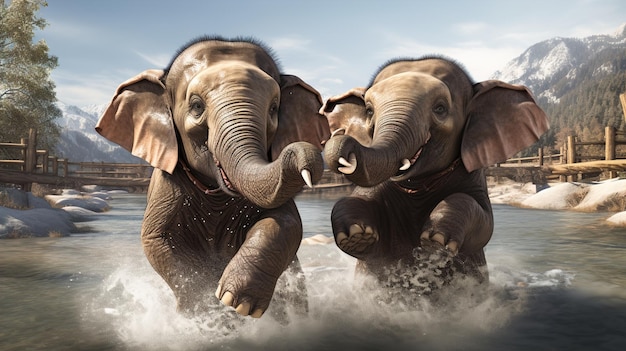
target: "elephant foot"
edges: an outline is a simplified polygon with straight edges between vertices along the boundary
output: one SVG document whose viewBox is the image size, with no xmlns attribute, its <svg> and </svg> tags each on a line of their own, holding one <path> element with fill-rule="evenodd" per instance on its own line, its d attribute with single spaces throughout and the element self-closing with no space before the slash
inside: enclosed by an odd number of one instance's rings
<svg viewBox="0 0 626 351">
<path fill-rule="evenodd" d="M 358 258 L 369 251 L 369 250 L 379 239 L 379 235 L 372 227 L 364 225 L 352 224 L 349 228 L 348 233 L 340 232 L 336 234 L 335 239 L 338 246 L 341 250 L 350 255 Z"/>
<path fill-rule="evenodd" d="M 255 318 L 260 318 L 268 308 L 278 279 L 282 271 L 278 271 L 277 275 L 267 273 L 273 269 L 267 269 L 270 265 L 258 260 L 259 256 L 251 255 L 253 256 L 244 255 L 241 250 L 230 262 L 225 269 L 218 284 L 215 295 L 224 305 L 233 307 L 238 314 Z"/>
</svg>

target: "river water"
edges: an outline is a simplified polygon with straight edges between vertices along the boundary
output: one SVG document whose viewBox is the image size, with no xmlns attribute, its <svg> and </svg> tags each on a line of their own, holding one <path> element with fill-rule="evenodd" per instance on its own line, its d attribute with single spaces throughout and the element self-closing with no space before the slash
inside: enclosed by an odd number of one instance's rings
<svg viewBox="0 0 626 351">
<path fill-rule="evenodd" d="M 491 280 L 488 292 L 479 298 L 452 296 L 436 303 L 425 301 L 409 308 L 372 303 L 371 292 L 358 289 L 353 283 L 354 260 L 337 249 L 335 245 L 302 245 L 298 253 L 307 278 L 309 312 L 308 316 L 293 316 L 286 325 L 265 316 L 259 320 L 246 319 L 237 324 L 221 325 L 215 315 L 189 319 L 177 314 L 173 295 L 147 262 L 142 251 L 139 234 L 145 203 L 145 195 L 116 195 L 111 202 L 112 210 L 89 222 L 79 223 L 87 232 L 69 237 L 7 240 L 0 241 L 0 350 L 383 350 L 626 350 L 626 229 L 607 226 L 604 221 L 608 213 L 584 213 L 522 209 L 503 205 L 494 205 L 495 232 L 486 250 Z M 321 234 L 330 235 L 329 215 L 336 198 L 302 195 L 296 199 L 303 218 L 305 237 Z"/>
</svg>

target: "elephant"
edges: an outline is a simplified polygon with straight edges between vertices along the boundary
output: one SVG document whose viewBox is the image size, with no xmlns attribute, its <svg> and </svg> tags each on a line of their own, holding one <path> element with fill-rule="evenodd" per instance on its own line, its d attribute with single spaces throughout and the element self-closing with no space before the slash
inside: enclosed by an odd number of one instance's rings
<svg viewBox="0 0 626 351">
<path fill-rule="evenodd" d="M 179 312 L 196 315 L 221 302 L 243 316 L 261 317 L 269 307 L 275 290 L 279 295 L 277 280 L 288 267 L 304 279 L 296 256 L 302 237 L 302 222 L 293 199 L 303 188 L 319 181 L 323 173 L 322 144 L 330 135 L 327 119 L 318 112 L 323 102 L 319 92 L 296 76 L 283 74 L 272 51 L 258 40 L 245 38 L 229 39 L 208 36 L 193 40 L 181 48 L 164 70 L 147 70 L 121 84 L 97 124 L 96 131 L 154 166 L 150 182 L 141 233 L 143 249 L 150 264 L 167 283 L 175 295 Z M 292 299 L 301 303 L 300 308 L 306 310 L 306 297 Z M 298 279 L 297 288 L 306 295 L 304 282 Z M 215 291 L 215 299 L 206 291 Z"/>
<path fill-rule="evenodd" d="M 484 248 L 492 236 L 494 223 L 484 168 L 504 160 L 535 142 L 549 127 L 548 119 L 526 87 L 493 80 L 475 83 L 458 63 L 441 55 L 391 60 L 379 68 L 366 88 L 356 88 L 326 100 L 320 112 L 328 118 L 332 136 L 324 146 L 324 157 L 330 169 L 347 177 L 356 186 L 352 193 L 336 202 L 331 213 L 332 230 L 337 245 L 341 250 L 357 259 L 357 272 L 376 277 L 383 286 L 390 286 L 385 280 L 397 268 L 413 272 L 428 266 L 422 257 L 452 257 L 445 268 L 452 272 L 463 272 L 459 276 L 475 278 L 480 284 L 488 281 Z M 432 283 L 420 290 L 426 294 L 432 291 Z"/>
</svg>

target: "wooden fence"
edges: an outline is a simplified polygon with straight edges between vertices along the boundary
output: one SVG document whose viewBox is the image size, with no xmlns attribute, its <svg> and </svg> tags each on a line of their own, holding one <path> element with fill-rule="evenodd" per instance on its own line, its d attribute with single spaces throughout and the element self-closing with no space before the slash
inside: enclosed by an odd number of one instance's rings
<svg viewBox="0 0 626 351">
<path fill-rule="evenodd" d="M 0 160 L 0 182 L 16 184 L 22 186 L 25 190 L 30 190 L 31 184 L 36 183 L 73 186 L 89 184 L 94 184 L 132 188 L 147 186 L 152 172 L 152 167 L 148 164 L 107 163 L 103 162 L 72 162 L 66 159 L 50 155 L 47 150 L 36 150 L 37 132 L 31 128 L 28 138 L 22 138 L 19 143 L 0 143 L 0 150 L 5 155 L 15 155 L 15 158 L 5 159 Z"/>
<path fill-rule="evenodd" d="M 626 145 L 626 132 L 618 131 L 613 127 L 605 127 L 604 140 L 590 141 L 581 141 L 575 136 L 568 136 L 567 141 L 560 149 L 559 153 L 545 155 L 544 150 L 540 148 L 537 156 L 512 158 L 503 163 L 496 165 L 495 168 L 513 168 L 513 171 L 491 169 L 489 173 L 496 175 L 508 176 L 515 172 L 519 175 L 525 172 L 519 169 L 525 166 L 527 173 L 534 173 L 531 177 L 535 183 L 540 182 L 537 178 L 557 178 L 561 181 L 577 181 L 587 178 L 593 177 L 612 178 L 617 176 L 619 172 L 626 172 L 626 150 L 617 149 L 619 146 Z M 596 146 L 604 150 L 604 154 L 590 153 L 583 149 L 590 146 Z"/>
</svg>

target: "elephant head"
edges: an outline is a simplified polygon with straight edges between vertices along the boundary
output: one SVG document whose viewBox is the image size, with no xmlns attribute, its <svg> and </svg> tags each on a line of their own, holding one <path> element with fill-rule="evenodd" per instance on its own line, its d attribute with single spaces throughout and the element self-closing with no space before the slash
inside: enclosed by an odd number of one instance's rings
<svg viewBox="0 0 626 351">
<path fill-rule="evenodd" d="M 306 184 L 310 185 L 321 178 L 323 167 L 321 153 L 323 141 L 329 137 L 327 122 L 318 112 L 321 102 L 319 93 L 297 77 L 281 75 L 273 56 L 261 44 L 250 41 L 230 41 L 217 38 L 205 38 L 191 42 L 181 50 L 165 70 L 148 70 L 121 84 L 109 106 L 96 126 L 96 130 L 106 138 L 122 146 L 155 167 L 171 174 L 179 163 L 191 178 L 209 192 L 214 189 L 220 189 L 233 195 L 241 194 L 260 207 L 275 208 L 294 196 Z"/>
<path fill-rule="evenodd" d="M 389 179 L 398 182 L 436 174 L 449 167 L 460 158 L 468 172 L 502 161 L 535 142 L 548 127 L 547 117 L 536 104 L 531 94 L 525 87 L 492 80 L 474 84 L 461 67 L 449 60 L 437 57 L 427 57 L 422 59 L 392 61 L 381 68 L 370 83 L 360 101 L 354 101 L 359 94 L 348 94 L 329 99 L 320 111 L 328 118 L 333 136 L 325 145 L 324 154 L 330 168 L 345 174 L 349 180 L 360 186 L 373 186 Z M 351 128 L 357 132 L 353 136 L 350 132 Z M 341 106 L 350 104 L 347 109 Z"/>
</svg>

